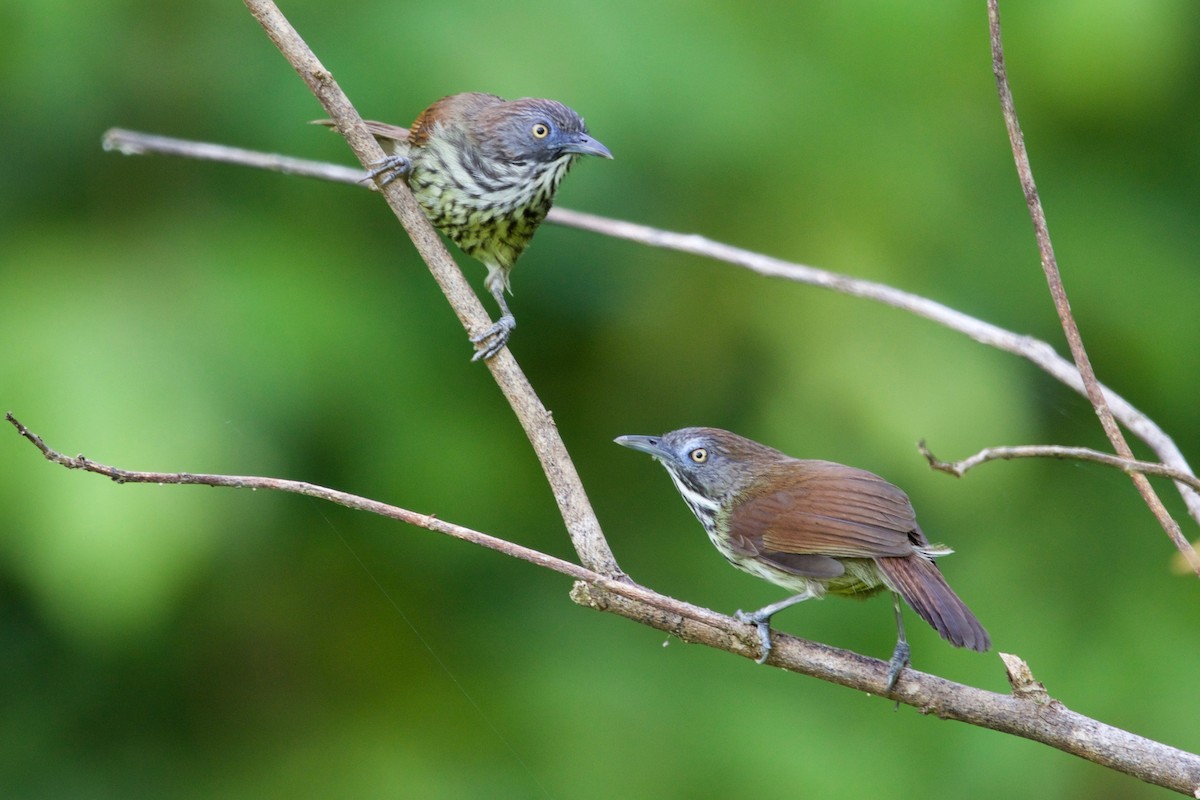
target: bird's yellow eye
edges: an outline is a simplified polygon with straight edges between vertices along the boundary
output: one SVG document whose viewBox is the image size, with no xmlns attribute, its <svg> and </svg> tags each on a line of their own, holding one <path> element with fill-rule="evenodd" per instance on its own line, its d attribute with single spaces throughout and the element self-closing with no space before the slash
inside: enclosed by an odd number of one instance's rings
<svg viewBox="0 0 1200 800">
<path fill-rule="evenodd" d="M 537 123 L 532 126 L 531 132 L 535 139 L 543 139 L 549 135 L 550 129 L 545 123 Z"/>
<path fill-rule="evenodd" d="M 705 463 L 708 459 L 708 451 L 704 448 L 696 448 L 690 452 L 689 456 L 694 463 L 701 464 Z"/>
</svg>

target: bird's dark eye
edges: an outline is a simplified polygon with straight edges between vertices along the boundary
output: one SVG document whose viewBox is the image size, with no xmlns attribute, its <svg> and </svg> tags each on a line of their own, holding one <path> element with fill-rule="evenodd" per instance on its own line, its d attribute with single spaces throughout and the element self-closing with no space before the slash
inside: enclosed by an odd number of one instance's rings
<svg viewBox="0 0 1200 800">
<path fill-rule="evenodd" d="M 709 455 L 707 450 L 701 447 L 692 450 L 689 454 L 689 456 L 694 463 L 703 464 L 708 460 Z"/>
<path fill-rule="evenodd" d="M 543 139 L 549 135 L 550 131 L 549 126 L 543 123 L 535 123 L 530 131 L 535 139 Z"/>
</svg>

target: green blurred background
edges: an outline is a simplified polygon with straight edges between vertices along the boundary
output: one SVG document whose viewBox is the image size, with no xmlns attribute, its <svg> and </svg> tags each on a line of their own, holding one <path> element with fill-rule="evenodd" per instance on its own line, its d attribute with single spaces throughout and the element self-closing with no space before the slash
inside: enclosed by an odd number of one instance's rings
<svg viewBox="0 0 1200 800">
<path fill-rule="evenodd" d="M 1037 744 L 920 715 L 914 710 L 678 641 L 570 603 L 568 579 L 447 538 L 299 497 L 190 487 L 124 486 L 49 465 L 12 431 L 0 432 L 0 783 L 5 797 L 789 798 L 810 796 L 1151 797 L 1162 792 Z M 240 4 L 135 2 L 6 4 L 0 11 L 0 287 L 0 404 L 61 449 L 132 469 L 260 474 L 308 480 L 396 503 L 573 559 L 560 519 L 518 425 L 389 210 L 365 190 L 221 165 L 101 152 L 100 134 L 111 125 L 350 164 L 340 139 L 303 123 L 322 111 Z M 656 590 L 725 612 L 778 600 L 780 590 L 728 569 L 656 464 L 610 443 L 613 436 L 704 424 L 727 427 L 792 453 L 866 466 L 907 488 L 931 537 L 958 548 L 943 568 L 1004 651 L 1022 655 L 1055 696 L 1082 713 L 1195 752 L 1199 747 L 1200 586 L 1168 572 L 1172 549 L 1124 476 L 1092 465 L 1033 461 L 986 465 L 959 481 L 928 470 L 913 444 L 922 437 L 943 458 L 1001 443 L 1105 444 L 1087 404 L 1025 363 L 889 308 L 687 257 L 547 225 L 514 273 L 515 353 L 557 421 L 624 570 Z M 984 4 L 537 2 L 291 2 L 284 9 L 365 115 L 405 124 L 437 96 L 468 90 L 558 98 L 578 109 L 617 159 L 579 163 L 559 195 L 560 205 L 681 230 L 901 287 L 1062 347 L 996 103 Z M 1068 289 L 1099 374 L 1195 454 L 1200 446 L 1197 238 L 1200 215 L 1200 7 L 1189 0 L 1004 3 L 1009 71 Z M 805 605 L 776 620 L 784 630 L 884 658 L 894 644 L 890 605 L 882 600 Z M 969 684 L 1005 691 L 999 659 L 952 649 L 910 614 L 915 666 Z M 477 289 L 485 270 L 458 254 Z M 1180 498 L 1162 483 L 1164 500 L 1182 518 Z"/>
</svg>

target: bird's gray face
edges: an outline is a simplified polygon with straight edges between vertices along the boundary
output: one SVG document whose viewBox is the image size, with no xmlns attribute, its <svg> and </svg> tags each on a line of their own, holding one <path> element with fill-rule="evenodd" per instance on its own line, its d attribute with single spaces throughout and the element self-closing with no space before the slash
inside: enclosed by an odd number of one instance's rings
<svg viewBox="0 0 1200 800">
<path fill-rule="evenodd" d="M 588 134 L 583 119 L 572 109 L 556 101 L 541 99 L 523 99 L 510 102 L 489 111 L 494 142 L 502 158 L 511 161 L 529 160 L 540 163 L 550 163 L 566 157 L 590 155 L 611 159 L 612 155 L 606 147 Z"/>
<path fill-rule="evenodd" d="M 685 428 L 657 436 L 630 435 L 618 437 L 615 442 L 620 445 L 649 454 L 661 463 L 672 476 L 685 499 L 689 490 L 709 500 L 718 502 L 740 489 L 745 473 L 738 466 L 738 455 L 726 440 L 711 428 Z"/>
</svg>

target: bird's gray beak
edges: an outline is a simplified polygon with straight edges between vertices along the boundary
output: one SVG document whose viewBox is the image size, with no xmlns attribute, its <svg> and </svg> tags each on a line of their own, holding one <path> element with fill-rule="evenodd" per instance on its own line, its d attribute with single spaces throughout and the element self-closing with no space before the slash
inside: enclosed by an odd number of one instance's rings
<svg viewBox="0 0 1200 800">
<path fill-rule="evenodd" d="M 614 442 L 622 446 L 648 454 L 655 458 L 662 459 L 670 458 L 670 452 L 661 446 L 661 437 L 638 435 L 624 435 L 616 438 Z"/>
<path fill-rule="evenodd" d="M 613 157 L 609 150 L 601 143 L 597 140 L 586 134 L 578 134 L 576 141 L 570 143 L 565 147 L 566 152 L 582 155 L 589 155 L 596 156 L 612 160 Z"/>
</svg>

